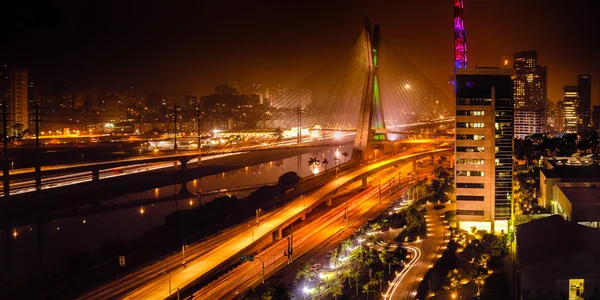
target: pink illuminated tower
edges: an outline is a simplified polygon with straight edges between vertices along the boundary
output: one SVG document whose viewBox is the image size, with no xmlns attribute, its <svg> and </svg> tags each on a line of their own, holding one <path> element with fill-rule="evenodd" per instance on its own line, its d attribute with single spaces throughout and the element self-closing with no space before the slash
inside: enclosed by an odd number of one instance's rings
<svg viewBox="0 0 600 300">
<path fill-rule="evenodd" d="M 463 13 L 464 5 L 463 0 L 454 0 L 454 60 L 455 58 L 454 67 L 454 72 L 456 75 L 456 69 L 467 68 L 467 53 L 466 32 L 464 24 L 464 20 Z"/>
</svg>

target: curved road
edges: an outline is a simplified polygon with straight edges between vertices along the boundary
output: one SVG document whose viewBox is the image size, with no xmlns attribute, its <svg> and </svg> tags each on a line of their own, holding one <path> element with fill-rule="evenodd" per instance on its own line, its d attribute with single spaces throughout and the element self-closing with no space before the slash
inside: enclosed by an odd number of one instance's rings
<svg viewBox="0 0 600 300">
<path fill-rule="evenodd" d="M 426 204 L 427 212 L 426 216 L 427 228 L 427 238 L 406 244 L 406 248 L 413 253 L 413 257 L 403 270 L 396 277 L 392 282 L 384 299 L 415 299 L 418 286 L 428 269 L 432 267 L 435 262 L 446 248 L 450 234 L 447 228 L 448 224 L 443 217 L 445 211 L 456 209 L 454 203 L 448 203 L 444 209 L 440 210 L 435 210 L 432 204 Z"/>
</svg>

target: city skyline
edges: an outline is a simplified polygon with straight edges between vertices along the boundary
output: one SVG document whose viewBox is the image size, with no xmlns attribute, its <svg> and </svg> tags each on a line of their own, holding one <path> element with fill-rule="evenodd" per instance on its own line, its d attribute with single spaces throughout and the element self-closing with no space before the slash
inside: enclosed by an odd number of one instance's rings
<svg viewBox="0 0 600 300">
<path fill-rule="evenodd" d="M 313 73 L 324 64 L 347 51 L 348 46 L 354 43 L 360 30 L 360 18 L 366 14 L 381 24 L 388 42 L 396 47 L 443 91 L 450 96 L 453 88 L 446 83 L 452 72 L 452 43 L 448 20 L 452 13 L 449 7 L 428 2 L 370 3 L 358 1 L 353 3 L 331 2 L 314 9 L 308 3 L 294 7 L 288 4 L 266 1 L 259 3 L 234 5 L 230 2 L 173 5 L 160 5 L 156 2 L 137 5 L 127 2 L 92 4 L 42 3 L 33 7 L 17 7 L 4 22 L 10 47 L 0 50 L 0 56 L 16 67 L 29 68 L 31 78 L 38 77 L 43 84 L 53 81 L 64 81 L 76 86 L 88 85 L 101 90 L 106 86 L 121 85 L 134 85 L 140 96 L 157 90 L 165 92 L 187 90 L 198 96 L 208 94 L 216 85 L 234 80 L 244 83 L 259 83 L 272 88 L 283 81 L 290 87 Z M 577 74 L 588 74 L 599 79 L 599 63 L 592 57 L 597 51 L 598 28 L 591 2 L 582 0 L 560 5 L 538 1 L 468 2 L 465 11 L 465 23 L 469 40 L 469 66 L 500 66 L 503 58 L 520 51 L 537 50 L 541 61 L 548 67 L 548 98 L 555 102 L 562 99 L 562 86 L 576 84 Z M 592 83 L 592 105 L 598 104 L 598 83 Z M 491 35 L 497 38 L 498 44 L 491 48 L 486 40 Z M 503 26 L 494 26 L 509 15 L 512 22 L 502 22 Z M 559 47 L 566 40 L 573 47 Z M 401 18 L 393 11 L 405 11 Z M 527 34 L 520 33 L 520 28 L 527 28 Z M 537 9 L 544 13 L 530 14 Z M 556 22 L 566 18 L 570 22 Z"/>
</svg>

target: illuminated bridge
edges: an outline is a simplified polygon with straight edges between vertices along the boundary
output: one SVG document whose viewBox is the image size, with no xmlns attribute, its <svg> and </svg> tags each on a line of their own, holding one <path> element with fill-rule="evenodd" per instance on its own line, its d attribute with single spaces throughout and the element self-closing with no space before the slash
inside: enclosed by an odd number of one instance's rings
<svg viewBox="0 0 600 300">
<path fill-rule="evenodd" d="M 282 99 L 270 106 L 265 106 L 246 118 L 244 124 L 228 132 L 219 133 L 215 139 L 221 139 L 207 151 L 203 146 L 202 153 L 227 153 L 241 151 L 259 151 L 265 149 L 302 147 L 318 145 L 337 145 L 344 141 L 354 143 L 352 159 L 371 159 L 375 151 L 390 152 L 400 143 L 430 142 L 434 139 L 453 140 L 454 110 L 453 101 L 440 90 L 395 49 L 387 44 L 378 24 L 372 28 L 369 19 L 365 17 L 363 29 L 348 53 L 337 61 L 328 63 L 313 74 L 285 92 Z M 36 191 L 50 186 L 42 181 L 44 175 L 77 174 L 88 171 L 89 180 L 101 180 L 103 173 L 124 173 L 119 168 L 150 163 L 171 161 L 183 167 L 200 155 L 197 151 L 189 154 L 168 156 L 162 158 L 150 157 L 91 164 L 83 164 L 58 168 L 10 172 L 10 179 L 3 178 L 4 187 L 2 196 L 16 192 Z M 61 185 L 81 182 L 88 179 L 61 178 Z M 8 180 L 26 180 L 29 176 L 30 182 L 20 182 L 21 188 Z M 137 169 L 135 173 L 152 170 L 145 165 Z M 232 136 L 238 137 L 244 135 L 243 139 L 233 140 Z"/>
</svg>

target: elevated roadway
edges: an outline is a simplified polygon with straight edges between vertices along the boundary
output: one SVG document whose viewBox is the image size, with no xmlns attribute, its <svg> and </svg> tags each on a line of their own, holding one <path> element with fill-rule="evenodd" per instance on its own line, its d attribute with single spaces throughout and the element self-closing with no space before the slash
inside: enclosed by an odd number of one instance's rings
<svg viewBox="0 0 600 300">
<path fill-rule="evenodd" d="M 184 268 L 168 277 L 172 289 L 183 288 L 192 283 L 198 278 L 217 267 L 222 263 L 240 254 L 251 246 L 257 240 L 265 238 L 281 239 L 283 229 L 298 219 L 304 219 L 307 212 L 324 202 L 329 200 L 337 193 L 339 189 L 344 188 L 357 181 L 362 180 L 364 185 L 369 176 L 392 166 L 405 162 L 413 161 L 435 155 L 439 155 L 453 152 L 454 148 L 442 148 L 413 154 L 399 155 L 389 158 L 385 158 L 373 163 L 366 163 L 354 170 L 341 173 L 337 179 L 326 184 L 312 193 L 295 199 L 279 210 L 274 212 L 260 224 L 244 231 L 230 233 L 224 242 L 202 254 L 202 258 L 190 263 Z M 124 299 L 163 299 L 169 296 L 169 291 L 164 288 L 164 280 L 151 280 L 125 296 Z M 104 297 L 93 297 L 93 292 L 85 299 L 100 299 Z"/>
</svg>

